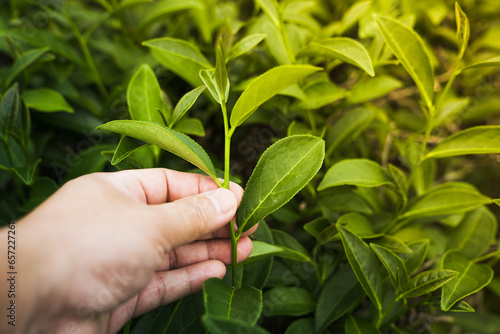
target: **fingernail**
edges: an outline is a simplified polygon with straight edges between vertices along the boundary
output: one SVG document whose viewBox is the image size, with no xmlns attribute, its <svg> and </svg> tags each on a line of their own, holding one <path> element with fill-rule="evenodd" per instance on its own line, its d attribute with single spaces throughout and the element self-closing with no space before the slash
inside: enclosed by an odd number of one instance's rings
<svg viewBox="0 0 500 334">
<path fill-rule="evenodd" d="M 212 201 L 212 202 L 216 208 L 217 212 L 221 215 L 223 215 L 233 211 L 235 204 L 235 197 L 232 192 L 226 189 L 221 188 L 205 193 L 204 192 L 203 196 Z"/>
</svg>

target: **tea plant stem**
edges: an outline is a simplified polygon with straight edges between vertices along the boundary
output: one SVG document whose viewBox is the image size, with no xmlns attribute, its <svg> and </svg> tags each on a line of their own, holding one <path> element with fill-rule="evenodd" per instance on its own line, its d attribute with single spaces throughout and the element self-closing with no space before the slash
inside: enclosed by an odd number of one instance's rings
<svg viewBox="0 0 500 334">
<path fill-rule="evenodd" d="M 230 181 L 230 152 L 231 138 L 233 132 L 229 130 L 229 124 L 227 114 L 227 109 L 226 104 L 223 99 L 221 105 L 223 116 L 225 136 L 225 156 L 224 163 L 225 161 L 224 172 L 224 188 L 229 189 Z M 237 244 L 238 238 L 235 233 L 234 222 L 233 218 L 230 223 L 231 250 L 232 256 L 232 278 L 233 288 L 237 288 Z"/>
</svg>

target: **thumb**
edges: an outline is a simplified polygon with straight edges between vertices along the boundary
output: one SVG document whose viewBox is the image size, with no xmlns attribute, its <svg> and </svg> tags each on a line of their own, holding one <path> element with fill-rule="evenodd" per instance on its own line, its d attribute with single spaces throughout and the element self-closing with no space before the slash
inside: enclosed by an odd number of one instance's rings
<svg viewBox="0 0 500 334">
<path fill-rule="evenodd" d="M 189 243 L 219 229 L 233 218 L 236 212 L 237 206 L 237 200 L 235 195 L 229 190 L 221 188 L 218 189 L 156 206 L 160 210 L 161 219 L 157 220 L 156 223 L 162 239 L 162 244 L 168 251 L 178 246 Z"/>
</svg>

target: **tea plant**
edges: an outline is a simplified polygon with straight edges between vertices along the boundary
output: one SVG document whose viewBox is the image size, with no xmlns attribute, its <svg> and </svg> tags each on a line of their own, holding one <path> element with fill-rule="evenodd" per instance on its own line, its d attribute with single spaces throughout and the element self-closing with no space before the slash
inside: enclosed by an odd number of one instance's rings
<svg viewBox="0 0 500 334">
<path fill-rule="evenodd" d="M 175 1 L 116 0 L 47 2 L 10 1 L 0 13 L 1 117 L 0 183 L 5 193 L 0 194 L 2 218 L 14 219 L 33 208 L 66 180 L 93 171 L 160 166 L 210 175 L 220 187 L 228 187 L 230 179 L 245 184 L 245 193 L 235 221 L 230 223 L 233 263 L 225 278 L 206 281 L 202 292 L 134 319 L 122 331 L 128 333 L 267 333 L 372 333 L 457 332 L 498 333 L 500 282 L 494 275 L 499 257 L 497 235 L 497 155 L 500 151 L 498 119 L 498 4 L 473 0 L 454 4 L 447 1 L 305 1 L 243 0 L 235 2 L 205 0 Z M 236 264 L 235 244 L 242 233 L 258 223 L 252 256 L 242 264 Z"/>
</svg>

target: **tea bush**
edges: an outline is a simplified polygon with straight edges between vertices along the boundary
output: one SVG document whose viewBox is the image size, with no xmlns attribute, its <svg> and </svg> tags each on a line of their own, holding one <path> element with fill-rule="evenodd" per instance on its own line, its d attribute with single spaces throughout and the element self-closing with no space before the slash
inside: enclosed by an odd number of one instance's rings
<svg viewBox="0 0 500 334">
<path fill-rule="evenodd" d="M 500 5 L 493 1 L 387 0 L 333 2 L 320 0 L 249 0 L 227 1 L 203 0 L 104 0 L 84 1 L 45 0 L 3 1 L 0 14 L 0 143 L 0 216 L 4 222 L 15 220 L 38 205 L 66 181 L 90 172 L 158 166 L 210 175 L 223 188 L 231 178 L 245 186 L 245 194 L 236 219 L 239 229 L 232 232 L 233 246 L 243 231 L 258 223 L 252 256 L 242 264 L 230 267 L 224 280 L 206 280 L 203 291 L 134 319 L 123 329 L 123 333 L 462 333 L 499 333 L 500 278 L 495 276 L 500 257 L 497 236 L 500 173 L 497 168 L 500 139 L 498 86 Z"/>
</svg>

